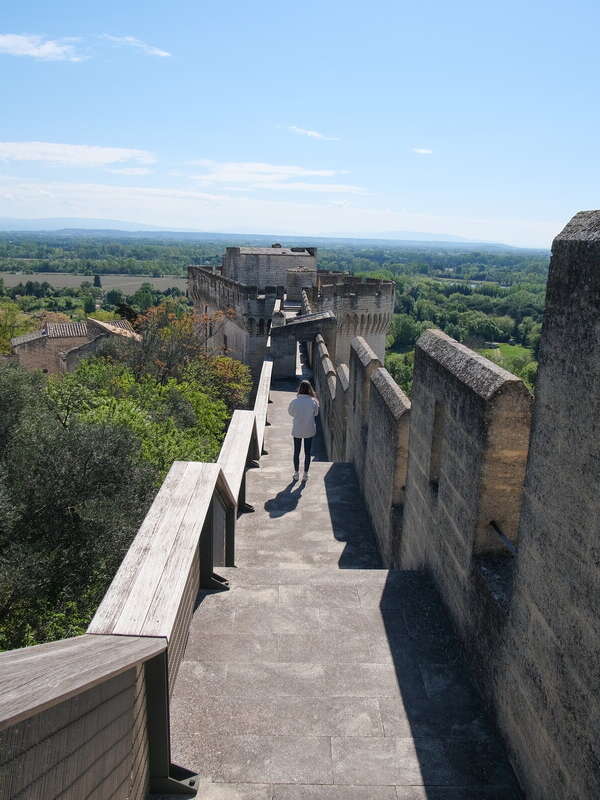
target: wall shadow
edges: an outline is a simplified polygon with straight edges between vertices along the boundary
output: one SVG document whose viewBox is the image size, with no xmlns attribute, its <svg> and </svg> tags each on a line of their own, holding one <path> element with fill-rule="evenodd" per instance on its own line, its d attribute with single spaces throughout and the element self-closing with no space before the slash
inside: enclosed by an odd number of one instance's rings
<svg viewBox="0 0 600 800">
<path fill-rule="evenodd" d="M 412 737 L 424 786 L 424 797 L 435 800 L 525 800 L 506 755 L 501 737 L 470 676 L 463 649 L 432 580 L 424 573 L 409 571 L 388 571 L 384 586 L 370 596 L 381 615 L 385 636 L 379 657 L 393 664 L 400 698 L 379 700 L 386 734 Z"/>
<path fill-rule="evenodd" d="M 393 666 L 398 692 L 397 697 L 381 697 L 380 703 L 385 735 L 403 739 L 408 758 L 413 747 L 424 787 L 406 787 L 406 795 L 398 787 L 398 796 L 432 800 L 524 800 L 507 757 L 503 742 L 471 678 L 462 647 L 435 586 L 427 574 L 415 571 L 383 570 L 374 534 L 362 499 L 353 465 L 333 462 L 325 477 L 327 500 L 335 538 L 346 543 L 339 560 L 341 569 L 381 569 L 371 582 L 360 582 L 361 603 L 368 613 L 379 611 L 379 616 L 371 623 L 372 661 Z"/>
<path fill-rule="evenodd" d="M 334 535 L 337 540 L 346 543 L 338 562 L 338 567 L 342 569 L 381 569 L 383 565 L 378 550 L 371 524 L 361 495 L 353 465 L 349 463 L 333 462 L 324 479 L 329 513 Z"/>
</svg>

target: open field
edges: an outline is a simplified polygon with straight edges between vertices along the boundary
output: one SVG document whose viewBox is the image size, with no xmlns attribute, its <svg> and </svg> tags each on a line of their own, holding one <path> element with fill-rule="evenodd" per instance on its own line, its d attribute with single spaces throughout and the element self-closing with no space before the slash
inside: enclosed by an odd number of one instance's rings
<svg viewBox="0 0 600 800">
<path fill-rule="evenodd" d="M 187 279 L 177 276 L 156 278 L 148 276 L 141 276 L 117 274 L 101 275 L 102 289 L 107 290 L 115 288 L 119 289 L 126 294 L 132 294 L 144 283 L 150 283 L 157 289 L 163 291 L 169 288 L 176 287 L 185 293 L 187 286 Z M 22 282 L 30 281 L 47 282 L 57 288 L 78 288 L 84 280 L 93 283 L 93 276 L 69 273 L 51 273 L 47 272 L 35 273 L 14 273 L 0 272 L 0 277 L 6 287 L 11 288 Z"/>
<path fill-rule="evenodd" d="M 532 360 L 533 356 L 531 349 L 520 345 L 513 345 L 506 343 L 498 343 L 498 348 L 490 348 L 478 349 L 478 352 L 488 358 L 497 358 L 498 354 L 500 354 L 503 362 L 508 362 L 515 357 L 521 357 L 525 356 Z"/>
</svg>

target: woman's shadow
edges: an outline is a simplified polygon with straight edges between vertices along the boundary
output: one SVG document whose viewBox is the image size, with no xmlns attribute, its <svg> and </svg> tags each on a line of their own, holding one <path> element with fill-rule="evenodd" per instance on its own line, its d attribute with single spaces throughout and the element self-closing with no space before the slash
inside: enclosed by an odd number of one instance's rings
<svg viewBox="0 0 600 800">
<path fill-rule="evenodd" d="M 264 505 L 265 510 L 268 511 L 271 518 L 278 518 L 296 509 L 301 496 L 306 484 L 304 482 L 292 481 L 281 491 L 274 497 L 267 500 Z"/>
</svg>

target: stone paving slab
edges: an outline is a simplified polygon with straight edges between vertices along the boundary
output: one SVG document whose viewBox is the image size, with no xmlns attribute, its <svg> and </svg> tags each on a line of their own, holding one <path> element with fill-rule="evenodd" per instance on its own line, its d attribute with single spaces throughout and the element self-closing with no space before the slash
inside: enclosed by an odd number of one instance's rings
<svg viewBox="0 0 600 800">
<path fill-rule="evenodd" d="M 291 439 L 287 405 L 293 395 L 285 385 L 273 391 L 265 442 L 268 453 L 247 476 L 247 497 L 257 511 L 239 517 L 236 535 L 236 568 L 218 568 L 230 582 L 230 591 L 200 593 L 190 629 L 190 636 L 171 703 L 172 755 L 174 762 L 199 771 L 202 778 L 199 800 L 516 800 L 521 797 L 501 743 L 470 680 L 459 645 L 433 585 L 422 573 L 383 570 L 351 465 L 327 463 L 317 441 L 308 485 L 291 483 Z"/>
<path fill-rule="evenodd" d="M 316 736 L 383 736 L 383 730 L 379 703 L 376 698 L 332 697 L 324 696 L 317 698 L 284 695 L 252 698 L 236 696 L 208 696 L 199 699 L 194 706 L 182 704 L 175 707 L 181 725 L 191 733 L 202 735 L 226 735 L 234 731 L 239 735 Z"/>
<path fill-rule="evenodd" d="M 199 772 L 216 783 L 315 783 L 332 784 L 331 737 L 234 735 L 224 736 L 186 733 L 180 738 L 179 751 L 189 769 Z"/>
</svg>

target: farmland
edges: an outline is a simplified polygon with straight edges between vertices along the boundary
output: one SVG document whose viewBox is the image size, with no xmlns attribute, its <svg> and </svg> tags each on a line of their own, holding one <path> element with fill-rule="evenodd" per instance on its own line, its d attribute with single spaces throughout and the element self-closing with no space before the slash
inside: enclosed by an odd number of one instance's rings
<svg viewBox="0 0 600 800">
<path fill-rule="evenodd" d="M 106 291 L 113 289 L 119 289 L 126 295 L 135 293 L 143 283 L 149 283 L 156 289 L 162 291 L 175 287 L 185 293 L 187 286 L 186 278 L 179 276 L 154 277 L 146 275 L 105 274 L 101 275 L 102 288 Z M 93 277 L 88 275 L 58 272 L 54 273 L 46 272 L 28 273 L 10 273 L 2 272 L 0 276 L 7 288 L 11 288 L 21 283 L 31 281 L 46 282 L 58 289 L 67 288 L 79 288 L 83 282 L 92 282 Z"/>
</svg>

